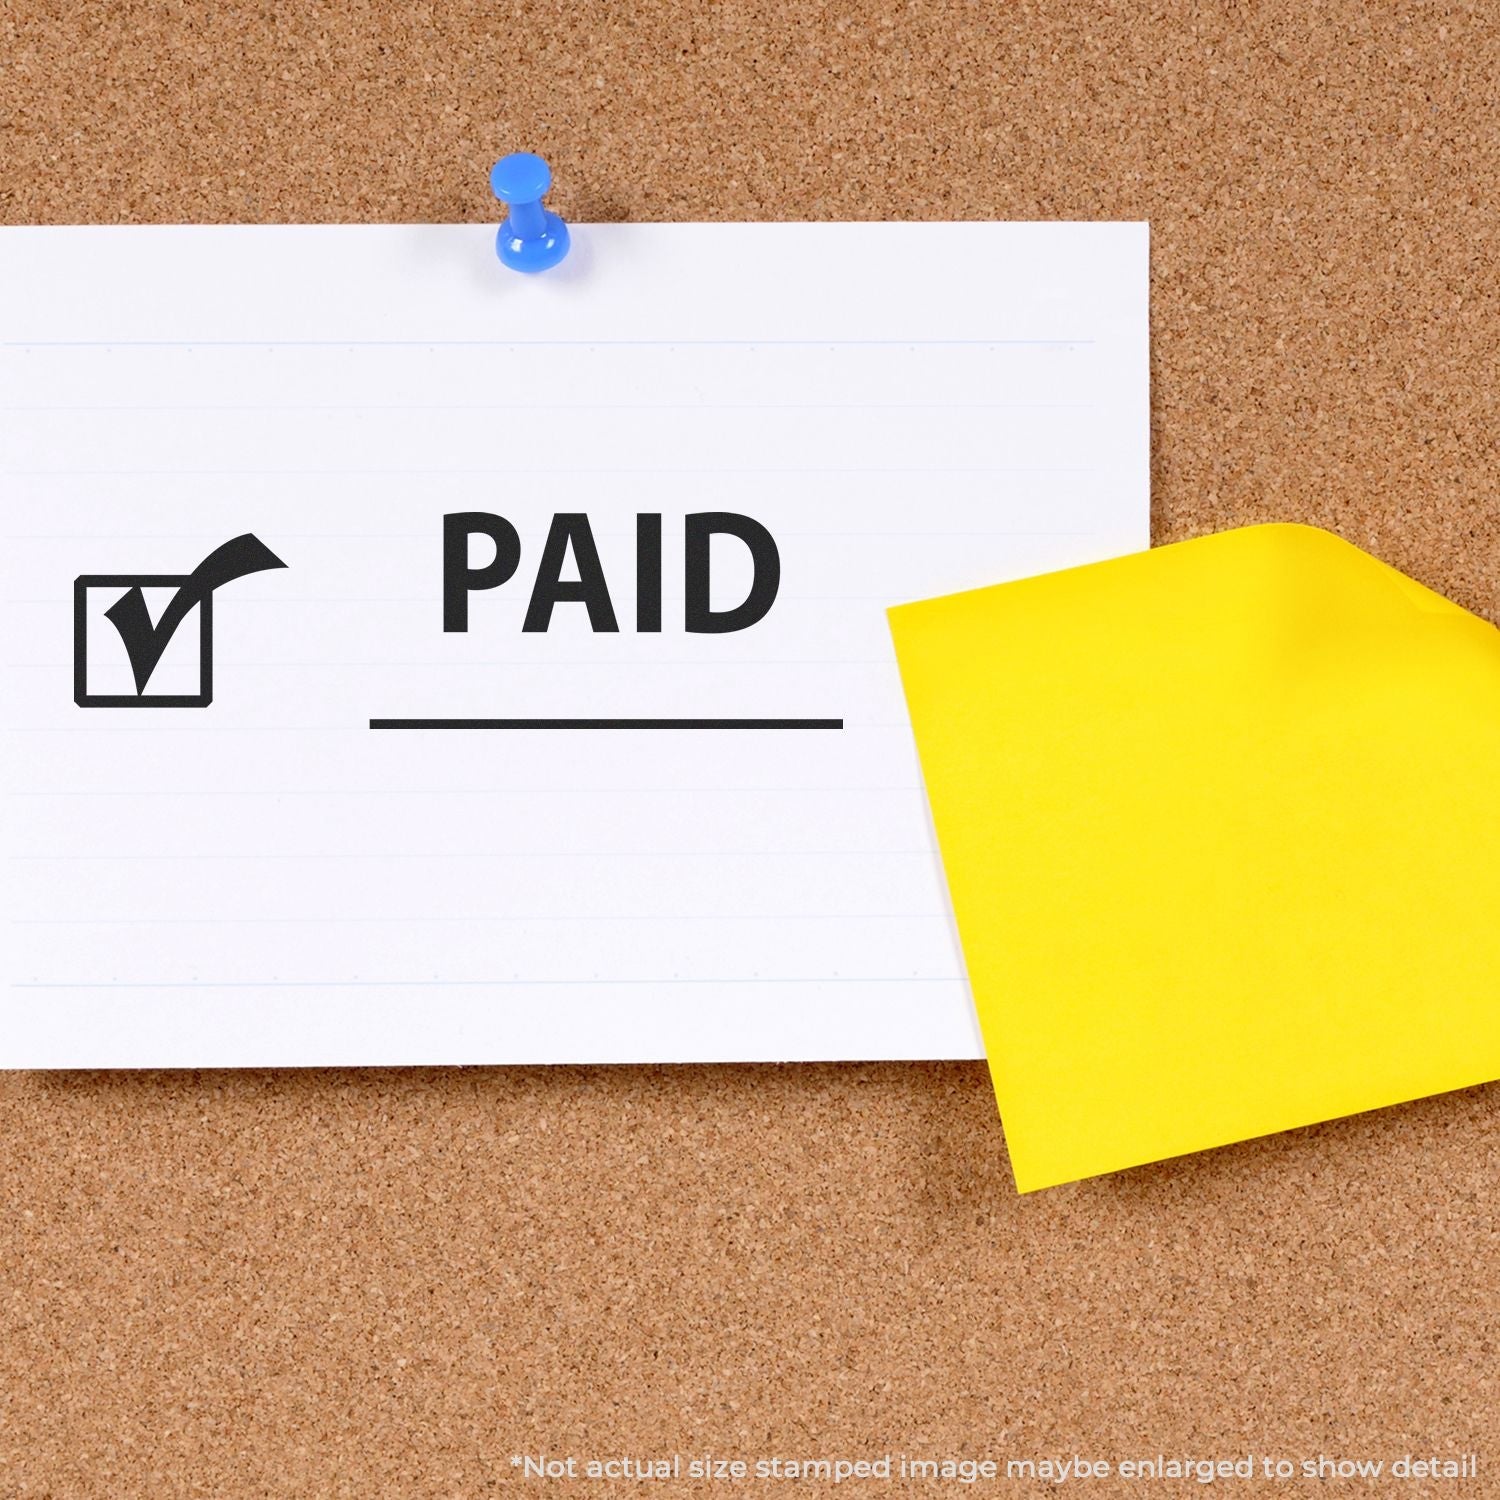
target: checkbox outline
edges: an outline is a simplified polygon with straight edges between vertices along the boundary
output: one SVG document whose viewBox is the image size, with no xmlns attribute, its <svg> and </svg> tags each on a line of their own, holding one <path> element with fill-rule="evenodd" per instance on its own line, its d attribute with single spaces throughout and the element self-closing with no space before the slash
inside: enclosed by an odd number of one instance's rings
<svg viewBox="0 0 1500 1500">
<path fill-rule="evenodd" d="M 91 589 L 169 588 L 180 589 L 191 581 L 191 575 L 149 575 L 85 574 L 74 580 L 74 703 L 83 708 L 108 707 L 205 707 L 212 703 L 213 681 L 212 628 L 212 590 L 205 592 L 200 600 L 199 651 L 200 692 L 193 694 L 92 694 L 87 691 L 87 642 L 88 620 L 87 597 Z"/>
</svg>

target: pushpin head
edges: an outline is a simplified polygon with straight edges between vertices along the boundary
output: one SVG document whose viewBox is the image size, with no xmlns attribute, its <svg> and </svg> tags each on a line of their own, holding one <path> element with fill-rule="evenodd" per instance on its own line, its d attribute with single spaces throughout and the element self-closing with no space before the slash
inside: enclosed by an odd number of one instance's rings
<svg viewBox="0 0 1500 1500">
<path fill-rule="evenodd" d="M 567 254 L 571 240 L 566 224 L 555 214 L 543 207 L 541 200 L 551 185 L 551 173 L 545 161 L 535 154 L 525 152 L 508 154 L 494 165 L 489 178 L 495 197 L 507 205 L 508 212 L 497 233 L 496 248 L 500 261 L 515 270 L 531 273 L 545 270 L 559 263 Z"/>
</svg>

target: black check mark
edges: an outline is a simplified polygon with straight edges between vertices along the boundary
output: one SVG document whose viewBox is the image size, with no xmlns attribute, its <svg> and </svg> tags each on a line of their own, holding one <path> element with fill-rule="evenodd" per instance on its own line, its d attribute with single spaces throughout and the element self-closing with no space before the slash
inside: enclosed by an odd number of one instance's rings
<svg viewBox="0 0 1500 1500">
<path fill-rule="evenodd" d="M 154 624 L 140 586 L 132 587 L 103 613 L 111 621 L 125 646 L 138 695 L 142 692 L 181 623 L 208 595 L 224 584 L 255 572 L 287 566 L 253 534 L 245 533 L 217 547 L 189 574 Z"/>
</svg>

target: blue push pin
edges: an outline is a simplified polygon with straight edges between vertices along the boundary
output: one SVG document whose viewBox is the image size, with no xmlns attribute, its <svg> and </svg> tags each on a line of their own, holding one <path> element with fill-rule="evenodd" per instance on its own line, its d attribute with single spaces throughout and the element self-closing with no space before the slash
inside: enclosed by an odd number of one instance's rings
<svg viewBox="0 0 1500 1500">
<path fill-rule="evenodd" d="M 551 185 L 551 174 L 546 162 L 534 153 L 520 152 L 505 156 L 493 166 L 489 181 L 495 197 L 508 206 L 508 212 L 497 233 L 496 252 L 503 263 L 515 270 L 528 273 L 541 272 L 558 264 L 567 254 L 571 243 L 568 228 L 561 218 L 543 207 L 541 200 Z"/>
</svg>

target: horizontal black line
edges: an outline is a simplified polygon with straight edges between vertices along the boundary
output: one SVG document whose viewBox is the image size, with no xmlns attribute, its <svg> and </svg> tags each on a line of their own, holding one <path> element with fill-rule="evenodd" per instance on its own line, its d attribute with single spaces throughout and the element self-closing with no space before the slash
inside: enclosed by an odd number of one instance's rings
<svg viewBox="0 0 1500 1500">
<path fill-rule="evenodd" d="M 780 718 L 399 718 L 372 718 L 368 726 L 375 730 L 577 730 L 818 730 L 843 729 L 843 719 Z"/>
</svg>

